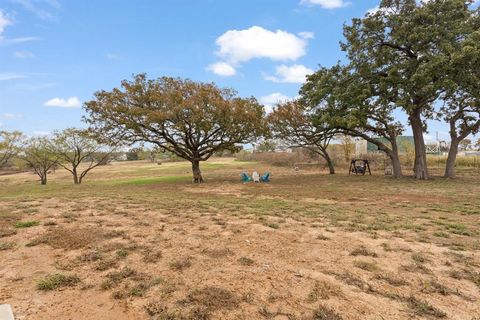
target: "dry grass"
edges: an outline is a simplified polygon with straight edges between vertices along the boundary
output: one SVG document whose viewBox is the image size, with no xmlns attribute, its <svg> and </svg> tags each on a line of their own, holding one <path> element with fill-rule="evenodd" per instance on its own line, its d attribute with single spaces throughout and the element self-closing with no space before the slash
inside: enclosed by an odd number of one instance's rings
<svg viewBox="0 0 480 320">
<path fill-rule="evenodd" d="M 35 176 L 23 173 L 0 177 L 0 258 L 2 265 L 0 300 L 13 305 L 19 318 L 30 319 L 96 318 L 121 320 L 128 319 L 291 319 L 302 320 L 325 319 L 382 319 L 443 318 L 472 320 L 480 311 L 480 257 L 480 198 L 479 172 L 460 170 L 458 179 L 417 182 L 408 178 L 397 181 L 379 174 L 363 177 L 349 176 L 341 172 L 333 177 L 314 169 L 295 171 L 291 168 L 216 159 L 203 165 L 206 184 L 199 186 L 190 184 L 189 165 L 185 163 L 166 163 L 159 166 L 143 163 L 122 163 L 100 168 L 82 186 L 72 186 L 69 175 L 59 171 L 50 177 L 49 185 L 43 187 L 34 182 Z M 240 184 L 238 172 L 254 170 L 273 172 L 271 184 Z M 39 292 L 35 301 L 28 300 L 41 276 L 46 274 L 53 275 L 42 279 L 42 287 L 62 290 L 61 294 Z M 33 227 L 15 228 L 15 222 L 38 221 Z"/>
<path fill-rule="evenodd" d="M 308 302 L 312 302 L 310 303 L 316 302 L 319 300 L 324 300 L 328 299 L 332 297 L 339 297 L 343 295 L 343 294 L 339 286 L 326 281 L 316 281 L 313 287 L 308 296 Z"/>
<path fill-rule="evenodd" d="M 59 228 L 50 230 L 46 233 L 32 241 L 36 244 L 45 244 L 50 246 L 56 249 L 64 249 L 71 250 L 83 248 L 97 243 L 102 239 L 102 232 L 100 229 L 90 228 L 83 228 Z"/>
</svg>

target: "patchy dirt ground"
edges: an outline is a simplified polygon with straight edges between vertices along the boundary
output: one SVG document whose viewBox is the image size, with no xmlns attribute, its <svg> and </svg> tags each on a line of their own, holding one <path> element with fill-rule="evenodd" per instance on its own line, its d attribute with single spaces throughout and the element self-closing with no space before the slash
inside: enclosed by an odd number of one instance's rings
<svg viewBox="0 0 480 320">
<path fill-rule="evenodd" d="M 157 165 L 138 162 L 101 168 L 79 187 L 71 185 L 69 176 L 62 172 L 52 174 L 50 186 L 42 187 L 28 174 L 0 177 L 0 303 L 12 304 L 17 319 L 298 319 L 455 319 L 480 320 L 480 195 L 479 172 L 466 171 L 456 180 L 435 179 L 427 182 L 416 182 L 408 178 L 397 181 L 385 176 L 359 177 L 340 174 L 334 177 L 318 172 L 303 172 L 231 161 L 211 161 L 203 171 L 208 182 L 200 187 L 189 183 L 188 164 Z M 271 184 L 241 184 L 238 180 L 240 170 L 254 167 L 274 173 Z"/>
</svg>

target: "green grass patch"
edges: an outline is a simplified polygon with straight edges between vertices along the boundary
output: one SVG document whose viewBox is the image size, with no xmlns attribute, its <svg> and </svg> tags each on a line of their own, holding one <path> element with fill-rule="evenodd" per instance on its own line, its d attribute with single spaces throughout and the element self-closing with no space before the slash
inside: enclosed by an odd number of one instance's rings
<svg viewBox="0 0 480 320">
<path fill-rule="evenodd" d="M 48 275 L 44 278 L 37 281 L 37 290 L 48 291 L 57 289 L 61 287 L 71 287 L 76 285 L 81 280 L 76 276 L 69 276 L 58 273 Z"/>
<path fill-rule="evenodd" d="M 17 221 L 14 225 L 15 228 L 27 228 L 39 225 L 39 222 L 37 221 L 32 220 L 30 221 Z"/>
</svg>

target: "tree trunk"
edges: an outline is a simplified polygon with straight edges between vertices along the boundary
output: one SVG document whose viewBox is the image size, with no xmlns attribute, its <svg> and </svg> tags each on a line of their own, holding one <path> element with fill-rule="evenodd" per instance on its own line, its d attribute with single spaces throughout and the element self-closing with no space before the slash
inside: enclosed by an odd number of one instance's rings
<svg viewBox="0 0 480 320">
<path fill-rule="evenodd" d="M 402 171 L 401 164 L 398 152 L 398 147 L 396 139 L 396 136 L 393 136 L 391 140 L 391 145 L 392 149 L 390 155 L 389 155 L 392 162 L 393 176 L 397 179 L 402 177 Z"/>
<path fill-rule="evenodd" d="M 327 151 L 323 151 L 322 156 L 323 154 L 323 157 L 326 161 L 329 169 L 329 173 L 333 175 L 334 173 L 335 175 L 335 170 L 333 162 L 329 155 Z"/>
<path fill-rule="evenodd" d="M 197 160 L 193 160 L 192 163 L 193 181 L 195 183 L 204 183 L 203 178 L 201 174 L 200 166 L 200 162 Z"/>
<path fill-rule="evenodd" d="M 47 183 L 47 173 L 43 174 L 41 177 L 40 175 L 41 179 L 41 185 L 46 185 Z"/>
<path fill-rule="evenodd" d="M 455 164 L 458 151 L 458 148 L 460 141 L 459 139 L 455 139 L 452 137 L 450 149 L 449 149 L 445 172 L 444 177 L 447 178 L 454 178 L 455 176 Z"/>
<path fill-rule="evenodd" d="M 74 167 L 72 171 L 73 176 L 74 184 L 79 184 L 81 183 L 81 179 L 80 181 L 79 179 L 76 167 Z"/>
<path fill-rule="evenodd" d="M 415 149 L 414 175 L 415 178 L 421 180 L 426 180 L 429 178 L 428 173 L 426 154 L 426 149 L 423 134 L 423 123 L 422 123 L 420 110 L 416 110 L 408 116 L 409 118 L 412 129 L 414 139 Z"/>
</svg>

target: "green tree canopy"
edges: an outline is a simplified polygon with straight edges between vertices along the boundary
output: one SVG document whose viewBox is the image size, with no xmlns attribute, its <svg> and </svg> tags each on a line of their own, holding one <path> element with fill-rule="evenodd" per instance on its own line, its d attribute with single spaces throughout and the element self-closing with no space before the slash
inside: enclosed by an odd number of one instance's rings
<svg viewBox="0 0 480 320">
<path fill-rule="evenodd" d="M 341 48 L 346 52 L 351 65 L 364 78 L 375 84 L 384 98 L 388 98 L 388 102 L 402 108 L 407 114 L 413 133 L 415 144 L 415 177 L 419 179 L 428 179 L 428 174 L 423 134 L 426 130 L 425 119 L 432 119 L 434 115 L 434 104 L 448 87 L 452 61 L 453 57 L 452 53 L 461 50 L 462 42 L 479 28 L 472 22 L 477 12 L 468 7 L 473 1 L 457 0 L 434 0 L 418 3 L 414 0 L 382 0 L 377 12 L 360 19 L 353 19 L 352 24 L 344 27 L 345 41 Z"/>
<path fill-rule="evenodd" d="M 338 131 L 330 126 L 325 121 L 318 121 L 317 117 L 300 101 L 291 101 L 277 105 L 273 112 L 268 115 L 268 120 L 271 132 L 275 138 L 280 139 L 285 142 L 291 147 L 301 147 L 309 150 L 321 156 L 327 163 L 331 174 L 335 173 L 334 165 L 328 152 L 327 149 L 332 139 Z"/>
<path fill-rule="evenodd" d="M 36 137 L 25 140 L 23 147 L 17 156 L 24 161 L 28 168 L 32 169 L 40 178 L 42 185 L 46 185 L 49 172 L 54 166 L 58 164 L 58 157 L 51 149 L 51 141 L 46 137 Z"/>
<path fill-rule="evenodd" d="M 133 81 L 122 81 L 121 86 L 110 91 L 100 91 L 95 94 L 95 99 L 84 104 L 88 115 L 86 119 L 92 130 L 107 139 L 117 141 L 126 141 L 130 143 L 145 142 L 158 146 L 159 150 L 172 152 L 178 156 L 191 162 L 194 182 L 203 182 L 199 163 L 208 159 L 216 152 L 226 150 L 236 150 L 239 143 L 246 143 L 261 135 L 265 127 L 263 117 L 263 107 L 253 98 L 239 98 L 232 89 L 222 89 L 211 83 L 202 83 L 176 78 L 163 77 L 158 79 L 148 79 L 144 73 L 134 77 Z"/>
<path fill-rule="evenodd" d="M 75 184 L 81 184 L 84 178 L 91 170 L 104 163 L 107 158 L 111 155 L 113 149 L 103 144 L 98 143 L 92 133 L 87 130 L 72 128 L 68 128 L 62 131 L 56 131 L 53 136 L 50 146 L 50 150 L 58 157 L 58 164 L 71 173 Z"/>
<path fill-rule="evenodd" d="M 24 138 L 22 133 L 18 131 L 9 132 L 7 131 L 0 131 L 0 168 L 6 166 L 13 157 L 18 154 L 21 147 L 21 143 Z"/>
<path fill-rule="evenodd" d="M 383 91 L 375 82 L 369 81 L 369 77 L 366 77 L 350 66 L 343 66 L 337 65 L 330 68 L 321 68 L 309 77 L 300 92 L 302 101 L 315 113 L 316 122 L 321 123 L 341 133 L 362 138 L 374 144 L 391 158 L 395 178 L 402 175 L 396 138 L 403 130 L 403 126 L 394 119 L 393 112 L 397 107 L 393 104 L 388 102 Z M 385 138 L 389 143 L 384 143 L 379 137 Z"/>
</svg>

